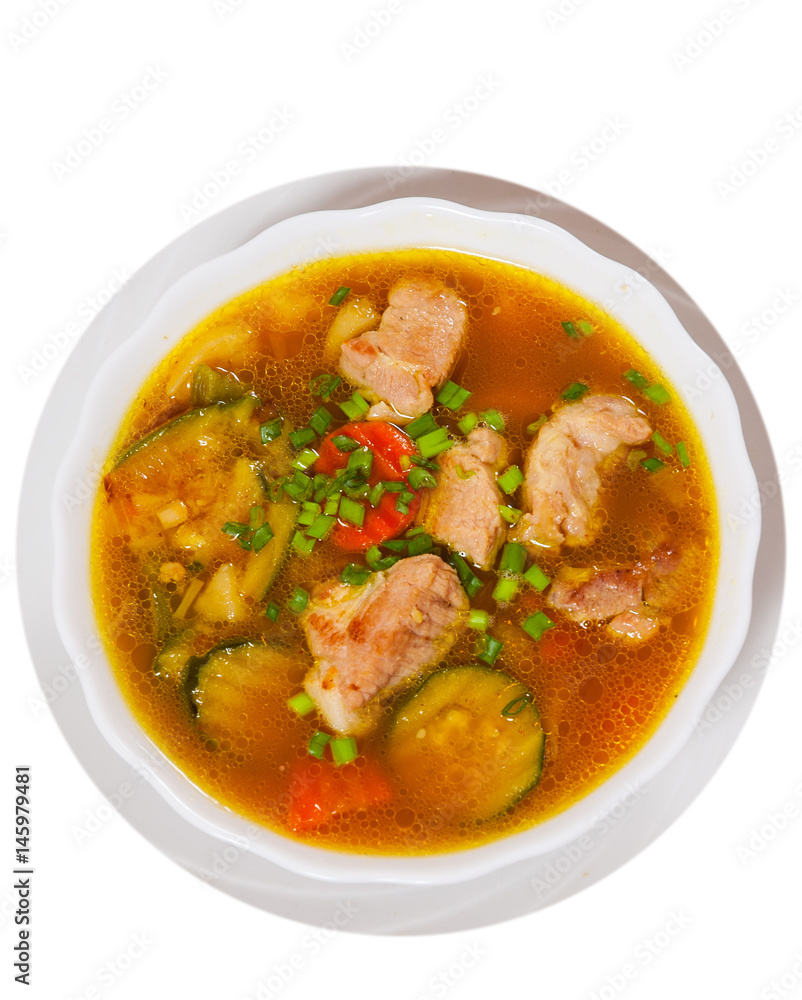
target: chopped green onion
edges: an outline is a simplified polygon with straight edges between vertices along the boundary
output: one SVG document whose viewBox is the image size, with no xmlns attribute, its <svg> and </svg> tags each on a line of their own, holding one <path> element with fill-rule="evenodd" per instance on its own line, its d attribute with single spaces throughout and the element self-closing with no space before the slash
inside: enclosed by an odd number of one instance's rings
<svg viewBox="0 0 802 1000">
<path fill-rule="evenodd" d="M 492 666 L 500 653 L 504 643 L 492 636 L 485 635 L 484 648 L 482 652 L 478 654 L 478 658 L 488 665 Z"/>
<path fill-rule="evenodd" d="M 341 384 L 342 380 L 340 376 L 326 373 L 317 376 L 311 380 L 308 387 L 311 393 L 320 397 L 324 400 L 328 398 L 337 387 Z"/>
<path fill-rule="evenodd" d="M 404 454 L 400 457 L 400 465 L 402 470 L 408 471 L 412 465 L 411 456 Z"/>
<path fill-rule="evenodd" d="M 458 423 L 458 427 L 462 434 L 467 435 L 475 428 L 479 421 L 478 413 L 470 412 L 463 417 Z"/>
<path fill-rule="evenodd" d="M 268 605 L 265 611 L 265 614 L 274 624 L 277 620 L 281 610 L 279 605 L 272 600 Z"/>
<path fill-rule="evenodd" d="M 467 400 L 471 396 L 471 392 L 449 380 L 445 382 L 436 397 L 437 402 L 451 410 L 458 410 Z"/>
<path fill-rule="evenodd" d="M 430 488 L 436 486 L 437 482 L 434 476 L 427 470 L 421 467 L 415 467 L 408 473 L 408 480 L 409 484 L 414 490 L 418 490 L 422 488 Z"/>
<path fill-rule="evenodd" d="M 655 431 L 652 435 L 652 439 L 654 443 L 660 451 L 667 455 L 671 455 L 673 451 L 673 446 L 661 435 Z"/>
<path fill-rule="evenodd" d="M 316 731 L 310 738 L 308 745 L 308 753 L 313 756 L 319 759 L 323 758 L 325 747 L 332 739 L 331 735 L 321 731 Z"/>
<path fill-rule="evenodd" d="M 302 510 L 297 519 L 297 523 L 303 527 L 311 525 L 320 513 L 320 504 L 304 501 Z"/>
<path fill-rule="evenodd" d="M 313 482 L 313 497 L 316 503 L 322 502 L 328 494 L 330 483 L 329 477 L 321 473 L 316 473 Z"/>
<path fill-rule="evenodd" d="M 641 460 L 640 465 L 652 474 L 660 471 L 665 467 L 665 463 L 655 457 L 652 457 Z"/>
<path fill-rule="evenodd" d="M 268 488 L 268 496 L 270 501 L 274 503 L 280 500 L 284 485 L 287 481 L 287 477 L 279 477 L 273 481 Z"/>
<path fill-rule="evenodd" d="M 419 525 L 409 529 L 409 530 L 405 532 L 405 537 L 409 538 L 413 538 L 417 535 L 424 533 L 426 529 L 424 526 Z"/>
<path fill-rule="evenodd" d="M 579 338 L 579 333 L 572 322 L 568 321 L 562 321 L 561 325 L 570 338 Z"/>
<path fill-rule="evenodd" d="M 473 598 L 482 586 L 481 580 L 476 577 L 463 557 L 457 553 L 452 553 L 451 561 L 456 570 L 461 583 L 469 598 Z"/>
<path fill-rule="evenodd" d="M 548 418 L 546 414 L 541 414 L 537 419 L 526 427 L 526 434 L 534 436 L 542 425 L 547 422 Z"/>
<path fill-rule="evenodd" d="M 349 453 L 359 448 L 360 446 L 359 442 L 346 435 L 336 435 L 331 440 L 332 442 L 339 451 L 343 453 Z"/>
<path fill-rule="evenodd" d="M 349 293 L 351 289 L 348 287 L 340 286 L 336 292 L 332 296 L 329 301 L 330 305 L 336 306 L 340 305 L 345 298 Z"/>
<path fill-rule="evenodd" d="M 407 487 L 403 481 L 392 480 L 390 481 L 382 481 L 382 484 L 387 492 L 396 493 L 400 493 L 405 491 Z"/>
<path fill-rule="evenodd" d="M 440 466 L 436 463 L 428 459 L 422 457 L 422 456 L 413 455 L 411 456 L 403 456 L 409 458 L 410 463 L 416 466 L 425 468 L 431 471 L 436 472 L 440 471 Z"/>
<path fill-rule="evenodd" d="M 550 579 L 534 562 L 523 575 L 524 580 L 541 592 L 549 585 Z"/>
<path fill-rule="evenodd" d="M 513 542 L 505 543 L 499 567 L 499 571 L 503 573 L 507 572 L 518 575 L 523 572 L 526 560 L 526 550 L 524 546 L 518 543 Z"/>
<path fill-rule="evenodd" d="M 508 602 L 512 600 L 517 592 L 519 584 L 518 580 L 511 578 L 503 578 L 498 580 L 492 594 L 493 599 L 499 602 Z"/>
<path fill-rule="evenodd" d="M 522 625 L 523 630 L 533 639 L 537 641 L 541 638 L 544 632 L 555 624 L 543 611 L 539 611 L 526 618 Z"/>
<path fill-rule="evenodd" d="M 475 609 L 470 609 L 469 616 L 467 622 L 468 627 L 484 632 L 487 628 L 489 624 L 489 612 L 485 610 Z"/>
<path fill-rule="evenodd" d="M 320 540 L 325 538 L 336 522 L 336 517 L 331 515 L 320 514 L 307 529 L 306 534 L 310 537 Z"/>
<path fill-rule="evenodd" d="M 302 587 L 296 585 L 293 595 L 287 603 L 287 609 L 297 615 L 302 613 L 307 606 L 310 594 Z"/>
<path fill-rule="evenodd" d="M 585 336 L 590 336 L 593 332 L 593 325 L 588 321 L 583 319 L 578 321 L 577 322 L 577 326 L 582 334 Z"/>
<path fill-rule="evenodd" d="M 226 522 L 222 528 L 222 532 L 238 540 L 243 540 L 247 542 L 249 538 L 243 538 L 243 536 L 249 536 L 252 530 L 251 525 L 239 522 Z"/>
<path fill-rule="evenodd" d="M 406 550 L 408 545 L 408 541 L 404 539 L 389 539 L 381 543 L 381 546 L 395 552 L 402 552 Z"/>
<path fill-rule="evenodd" d="M 439 429 L 431 411 L 428 412 L 417 418 L 408 424 L 405 430 L 409 437 L 415 440 L 430 432 Z"/>
<path fill-rule="evenodd" d="M 273 532 L 269 523 L 265 523 L 255 530 L 251 538 L 251 550 L 257 554 L 273 537 Z"/>
<path fill-rule="evenodd" d="M 366 561 L 372 570 L 381 571 L 388 569 L 399 561 L 400 557 L 391 555 L 387 556 L 383 556 L 378 546 L 374 545 L 369 548 L 365 554 Z"/>
<path fill-rule="evenodd" d="M 498 511 L 502 518 L 508 523 L 512 525 L 516 524 L 522 515 L 522 511 L 513 507 L 505 505 L 498 505 Z"/>
<path fill-rule="evenodd" d="M 311 713 L 316 707 L 314 702 L 307 692 L 302 690 L 288 699 L 287 704 L 296 714 L 302 717 Z"/>
<path fill-rule="evenodd" d="M 678 441 L 676 445 L 677 454 L 683 467 L 687 468 L 691 465 L 691 460 L 687 446 L 684 441 Z"/>
<path fill-rule="evenodd" d="M 671 401 L 671 397 L 667 390 L 662 385 L 656 384 L 652 384 L 643 389 L 643 394 L 653 402 L 658 405 L 662 406 Z"/>
<path fill-rule="evenodd" d="M 281 436 L 282 430 L 282 418 L 278 417 L 261 424 L 259 428 L 260 438 L 261 443 L 265 445 Z"/>
<path fill-rule="evenodd" d="M 324 406 L 320 406 L 314 413 L 309 422 L 310 428 L 318 435 L 322 437 L 326 432 L 333 419 L 332 415 Z"/>
<path fill-rule="evenodd" d="M 304 448 L 296 457 L 291 466 L 296 469 L 303 472 L 313 465 L 317 461 L 318 453 L 310 448 Z"/>
<path fill-rule="evenodd" d="M 361 446 L 350 453 L 346 467 L 347 470 L 359 469 L 363 472 L 365 479 L 369 477 L 373 462 L 373 454 L 371 450 L 365 446 Z"/>
<path fill-rule="evenodd" d="M 327 499 L 323 508 L 323 513 L 332 516 L 336 516 L 338 513 L 341 495 L 337 495 Z"/>
<path fill-rule="evenodd" d="M 368 501 L 372 507 L 376 507 L 384 494 L 386 490 L 385 484 L 382 482 L 377 482 L 370 491 L 368 497 Z"/>
<path fill-rule="evenodd" d="M 306 538 L 300 531 L 296 531 L 293 536 L 291 544 L 293 548 L 301 554 L 306 555 L 312 552 L 315 544 L 315 539 L 311 538 Z"/>
<path fill-rule="evenodd" d="M 645 389 L 649 384 L 648 380 L 642 375 L 634 369 L 631 369 L 624 373 L 624 377 L 629 381 L 637 388 L 641 390 Z"/>
<path fill-rule="evenodd" d="M 525 707 L 532 702 L 532 695 L 529 691 L 510 701 L 501 711 L 501 714 L 506 717 L 514 717 L 524 710 Z"/>
<path fill-rule="evenodd" d="M 341 582 L 353 586 L 361 586 L 367 581 L 372 574 L 372 570 L 354 563 L 350 563 L 345 566 L 340 576 Z"/>
<path fill-rule="evenodd" d="M 576 401 L 586 394 L 589 390 L 589 386 L 583 383 L 575 382 L 568 386 L 561 394 L 562 398 L 568 401 Z"/>
<path fill-rule="evenodd" d="M 306 427 L 292 432 L 288 435 L 291 443 L 296 450 L 303 448 L 310 443 L 315 440 L 316 436 L 315 431 L 310 427 Z"/>
<path fill-rule="evenodd" d="M 352 421 L 358 421 L 368 411 L 369 405 L 359 392 L 355 391 L 352 395 L 351 399 L 339 404 L 341 409 L 348 419 Z"/>
<path fill-rule="evenodd" d="M 443 427 L 429 432 L 418 438 L 416 442 L 421 453 L 426 458 L 432 458 L 440 453 L 453 447 L 455 442 L 448 438 L 448 430 Z"/>
<path fill-rule="evenodd" d="M 424 533 L 416 536 L 409 541 L 408 546 L 408 552 L 409 556 L 413 556 L 423 554 L 432 551 L 433 545 L 433 540 L 429 534 Z"/>
<path fill-rule="evenodd" d="M 355 760 L 358 755 L 357 743 L 354 737 L 345 736 L 332 738 L 329 744 L 335 764 L 342 765 Z"/>
<path fill-rule="evenodd" d="M 488 409 L 480 414 L 479 419 L 498 432 L 503 433 L 505 429 L 505 421 L 497 409 Z"/>
<path fill-rule="evenodd" d="M 520 469 L 517 465 L 511 465 L 497 478 L 497 484 L 505 493 L 509 495 L 513 494 L 524 481 L 524 476 Z"/>
<path fill-rule="evenodd" d="M 466 470 L 459 464 L 455 464 L 455 470 L 458 476 L 462 480 L 466 480 L 477 474 L 475 469 Z"/>
<path fill-rule="evenodd" d="M 364 523 L 365 509 L 363 505 L 347 496 L 343 495 L 340 501 L 338 516 L 343 520 L 361 527 Z"/>
</svg>

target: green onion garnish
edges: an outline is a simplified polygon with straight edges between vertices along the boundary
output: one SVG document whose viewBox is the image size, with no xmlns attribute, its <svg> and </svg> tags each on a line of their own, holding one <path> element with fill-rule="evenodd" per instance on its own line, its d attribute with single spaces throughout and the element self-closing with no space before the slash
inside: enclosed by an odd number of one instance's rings
<svg viewBox="0 0 802 1000">
<path fill-rule="evenodd" d="M 296 585 L 293 595 L 287 603 L 287 609 L 294 614 L 301 614 L 305 609 L 309 600 L 309 593 L 302 587 Z"/>
<path fill-rule="evenodd" d="M 303 472 L 314 464 L 319 456 L 317 452 L 310 448 L 304 448 L 296 457 L 291 464 L 292 467 Z"/>
<path fill-rule="evenodd" d="M 381 543 L 382 547 L 394 552 L 402 552 L 406 550 L 408 545 L 408 541 L 404 539 L 389 539 Z"/>
<path fill-rule="evenodd" d="M 482 585 L 481 581 L 475 575 L 464 558 L 457 553 L 452 553 L 451 560 L 456 570 L 461 583 L 469 598 L 473 598 Z"/>
<path fill-rule="evenodd" d="M 300 531 L 296 531 L 293 536 L 291 543 L 292 547 L 298 552 L 303 555 L 307 555 L 313 551 L 315 543 L 315 539 L 305 537 Z"/>
<path fill-rule="evenodd" d="M 665 463 L 655 457 L 652 457 L 641 460 L 640 465 L 651 473 L 655 473 L 665 468 Z"/>
<path fill-rule="evenodd" d="M 398 562 L 400 557 L 391 555 L 387 556 L 383 556 L 378 546 L 374 545 L 369 548 L 365 554 L 366 561 L 372 570 L 381 571 L 386 570 Z"/>
<path fill-rule="evenodd" d="M 586 394 L 589 390 L 589 386 L 583 383 L 575 382 L 568 386 L 561 394 L 562 398 L 568 401 L 576 401 Z"/>
<path fill-rule="evenodd" d="M 421 453 L 426 458 L 432 458 L 440 453 L 453 447 L 455 442 L 448 438 L 448 430 L 443 427 L 429 432 L 418 438 L 416 442 Z"/>
<path fill-rule="evenodd" d="M 505 493 L 509 495 L 513 494 L 524 481 L 524 476 L 520 469 L 517 465 L 511 465 L 497 478 L 497 484 Z"/>
<path fill-rule="evenodd" d="M 226 522 L 222 528 L 222 532 L 235 539 L 242 548 L 246 550 L 250 550 L 251 546 L 252 529 L 251 525 L 238 522 Z"/>
<path fill-rule="evenodd" d="M 493 599 L 499 602 L 508 602 L 512 600 L 517 592 L 519 583 L 518 580 L 507 577 L 498 580 L 492 594 Z"/>
<path fill-rule="evenodd" d="M 281 436 L 282 430 L 282 418 L 278 417 L 261 424 L 259 428 L 260 438 L 261 443 L 265 445 Z"/>
<path fill-rule="evenodd" d="M 526 618 L 522 625 L 523 630 L 533 639 L 537 641 L 541 638 L 544 632 L 555 624 L 543 611 L 539 611 Z"/>
<path fill-rule="evenodd" d="M 271 601 L 265 610 L 265 614 L 272 622 L 276 622 L 280 613 L 280 607 L 275 601 Z"/>
<path fill-rule="evenodd" d="M 449 380 L 442 387 L 435 398 L 442 405 L 452 410 L 458 410 L 467 400 L 471 396 L 471 392 Z"/>
<path fill-rule="evenodd" d="M 485 635 L 484 648 L 482 652 L 478 654 L 478 658 L 488 665 L 492 666 L 503 648 L 503 642 L 492 636 Z"/>
<path fill-rule="evenodd" d="M 526 550 L 524 546 L 518 543 L 513 542 L 505 543 L 499 567 L 499 572 L 504 573 L 506 572 L 518 575 L 523 572 L 526 560 Z"/>
<path fill-rule="evenodd" d="M 349 453 L 359 448 L 360 444 L 354 439 L 346 435 L 337 435 L 331 438 L 331 440 L 335 447 L 342 453 Z"/>
<path fill-rule="evenodd" d="M 369 405 L 359 392 L 355 391 L 352 395 L 351 399 L 339 404 L 341 409 L 348 419 L 352 421 L 360 420 L 364 414 L 368 411 Z"/>
<path fill-rule="evenodd" d="M 311 418 L 309 424 L 311 429 L 318 435 L 322 437 L 326 432 L 333 419 L 332 415 L 325 407 L 321 406 L 315 412 Z"/>
<path fill-rule="evenodd" d="M 572 322 L 568 321 L 562 321 L 561 325 L 570 338 L 579 338 L 579 333 Z"/>
<path fill-rule="evenodd" d="M 641 390 L 645 389 L 649 384 L 648 380 L 642 375 L 634 369 L 631 369 L 624 373 L 624 377 L 629 381 L 637 388 Z"/>
<path fill-rule="evenodd" d="M 371 472 L 373 460 L 373 453 L 369 448 L 362 446 L 350 452 L 346 467 L 347 470 L 357 469 L 362 471 L 366 480 Z"/>
<path fill-rule="evenodd" d="M 512 525 L 516 524 L 522 515 L 522 511 L 513 507 L 505 505 L 498 505 L 498 511 L 502 518 L 508 523 Z"/>
<path fill-rule="evenodd" d="M 468 627 L 484 632 L 487 628 L 489 624 L 489 612 L 485 610 L 475 609 L 470 609 L 469 616 L 467 622 Z"/>
<path fill-rule="evenodd" d="M 340 494 L 326 499 L 323 509 L 324 514 L 332 516 L 336 516 L 338 513 L 341 496 Z"/>
<path fill-rule="evenodd" d="M 466 480 L 477 474 L 475 469 L 466 470 L 459 464 L 455 464 L 455 470 L 458 477 L 462 480 Z"/>
<path fill-rule="evenodd" d="M 579 329 L 582 334 L 586 337 L 592 335 L 593 331 L 593 325 L 588 321 L 584 319 L 577 321 L 576 325 Z"/>
<path fill-rule="evenodd" d="M 345 298 L 349 293 L 351 289 L 348 287 L 340 286 L 336 292 L 332 296 L 329 301 L 330 305 L 336 306 L 340 305 Z"/>
<path fill-rule="evenodd" d="M 297 450 L 302 448 L 314 441 L 316 437 L 315 431 L 310 426 L 293 431 L 288 435 L 293 447 Z"/>
<path fill-rule="evenodd" d="M 534 562 L 523 575 L 524 580 L 536 589 L 541 592 L 550 584 L 550 579 Z"/>
<path fill-rule="evenodd" d="M 542 414 L 537 419 L 526 427 L 526 434 L 534 436 L 542 425 L 547 422 L 548 418 L 546 414 Z"/>
<path fill-rule="evenodd" d="M 315 703 L 306 691 L 301 691 L 287 700 L 287 705 L 298 715 L 302 717 L 312 712 L 315 708 Z"/>
<path fill-rule="evenodd" d="M 652 435 L 652 439 L 657 448 L 666 455 L 672 454 L 673 450 L 673 446 L 661 435 L 655 431 Z"/>
<path fill-rule="evenodd" d="M 670 401 L 671 397 L 667 390 L 662 385 L 656 384 L 652 384 L 643 389 L 643 394 L 653 402 L 658 405 L 662 406 Z"/>
<path fill-rule="evenodd" d="M 526 706 L 532 702 L 532 696 L 530 692 L 526 692 L 510 701 L 501 711 L 501 714 L 506 717 L 513 717 L 519 714 Z"/>
<path fill-rule="evenodd" d="M 687 446 L 684 441 L 678 441 L 676 445 L 677 454 L 683 467 L 687 468 L 691 465 L 691 460 Z"/>
<path fill-rule="evenodd" d="M 364 523 L 365 509 L 360 503 L 352 499 L 347 496 L 343 495 L 340 501 L 338 516 L 343 520 L 361 527 Z"/>
<path fill-rule="evenodd" d="M 409 473 L 407 478 L 410 486 L 415 490 L 426 488 L 431 488 L 437 485 L 436 479 L 427 469 L 416 466 Z"/>
<path fill-rule="evenodd" d="M 340 576 L 341 582 L 351 586 L 360 586 L 364 584 L 372 574 L 372 570 L 354 563 L 350 563 L 345 566 Z"/>
<path fill-rule="evenodd" d="M 408 424 L 405 429 L 409 437 L 415 440 L 430 432 L 439 429 L 431 411 L 428 412 L 417 418 Z"/>
<path fill-rule="evenodd" d="M 250 541 L 250 547 L 253 552 L 258 553 L 273 537 L 273 533 L 269 523 L 265 523 L 254 531 Z"/>
<path fill-rule="evenodd" d="M 430 535 L 424 533 L 416 536 L 409 541 L 407 549 L 409 556 L 413 556 L 423 554 L 432 551 L 433 545 L 433 540 Z"/>
<path fill-rule="evenodd" d="M 458 423 L 458 427 L 462 434 L 467 435 L 475 428 L 479 421 L 478 413 L 470 412 L 461 419 Z"/>
<path fill-rule="evenodd" d="M 505 429 L 505 421 L 497 409 L 488 409 L 480 414 L 479 419 L 498 432 L 503 433 Z"/>
<path fill-rule="evenodd" d="M 440 466 L 436 463 L 430 460 L 417 455 L 407 456 L 410 460 L 410 464 L 428 469 L 430 471 L 436 472 L 440 471 Z"/>
<path fill-rule="evenodd" d="M 357 745 L 355 737 L 333 737 L 329 744 L 335 764 L 342 765 L 355 760 L 358 755 Z"/>
<path fill-rule="evenodd" d="M 317 731 L 311 737 L 308 744 L 308 753 L 313 756 L 319 759 L 323 758 L 325 747 L 332 739 L 331 735 L 321 731 Z"/>
<path fill-rule="evenodd" d="M 326 537 L 335 524 L 337 520 L 335 516 L 324 514 L 319 514 L 307 529 L 306 534 L 310 537 L 320 540 Z"/>
<path fill-rule="evenodd" d="M 317 376 L 311 380 L 308 387 L 310 392 L 314 395 L 320 396 L 324 400 L 328 398 L 337 387 L 341 384 L 342 380 L 340 376 L 326 373 Z"/>
<path fill-rule="evenodd" d="M 382 482 L 377 482 L 370 491 L 368 497 L 368 501 L 372 507 L 376 507 L 381 499 L 385 492 L 385 484 Z"/>
</svg>

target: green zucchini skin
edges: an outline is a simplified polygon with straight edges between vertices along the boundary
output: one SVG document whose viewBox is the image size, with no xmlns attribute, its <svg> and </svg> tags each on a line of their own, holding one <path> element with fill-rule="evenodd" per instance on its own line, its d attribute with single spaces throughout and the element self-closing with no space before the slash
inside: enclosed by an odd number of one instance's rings
<svg viewBox="0 0 802 1000">
<path fill-rule="evenodd" d="M 506 812 L 537 785 L 542 774 L 546 741 L 533 696 L 522 683 L 503 671 L 477 664 L 434 670 L 395 710 L 385 738 L 388 760 L 399 777 L 416 775 L 427 804 L 436 811 L 464 816 L 466 820 L 486 821 Z"/>
</svg>

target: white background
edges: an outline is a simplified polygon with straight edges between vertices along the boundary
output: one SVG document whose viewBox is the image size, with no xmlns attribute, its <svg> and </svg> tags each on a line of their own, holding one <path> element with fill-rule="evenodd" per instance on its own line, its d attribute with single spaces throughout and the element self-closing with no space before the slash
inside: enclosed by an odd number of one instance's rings
<svg viewBox="0 0 802 1000">
<path fill-rule="evenodd" d="M 658 841 L 610 877 L 569 899 L 527 917 L 469 932 L 400 938 L 337 933 L 313 954 L 306 927 L 252 908 L 185 873 L 111 812 L 70 751 L 50 713 L 31 710 L 38 686 L 21 626 L 16 594 L 17 504 L 26 455 L 38 417 L 77 337 L 54 335 L 86 324 L 93 302 L 192 224 L 253 193 L 302 177 L 344 168 L 415 163 L 484 173 L 550 192 L 596 217 L 660 260 L 735 349 L 769 428 L 790 512 L 800 503 L 799 340 L 801 286 L 802 81 L 799 74 L 800 9 L 796 0 L 648 3 L 643 0 L 500 0 L 476 6 L 449 0 L 311 0 L 296 4 L 244 0 L 5 0 L 0 19 L 3 154 L 0 160 L 0 311 L 5 349 L 0 367 L 4 488 L 0 497 L 0 610 L 3 627 L 0 807 L 0 980 L 4 996 L 244 1000 L 259 996 L 415 999 L 426 997 L 546 996 L 552 998 L 764 998 L 801 996 L 802 766 L 800 731 L 800 577 L 792 556 L 778 646 L 756 706 L 730 756 L 700 797 Z M 33 986 L 13 982 L 12 766 L 30 764 L 35 776 L 35 887 L 33 899 Z M 193 215 L 185 209 L 195 190 L 232 159 L 241 167 L 222 191 Z M 273 120 L 282 128 L 255 156 L 243 156 L 240 144 Z M 86 131 L 97 141 L 86 156 L 68 157 Z M 35 353 L 58 341 L 58 350 L 34 372 Z M 789 550 L 799 551 L 800 524 L 789 520 Z M 100 814 L 92 836 L 79 835 Z M 439 126 L 444 141 L 428 141 Z"/>
</svg>

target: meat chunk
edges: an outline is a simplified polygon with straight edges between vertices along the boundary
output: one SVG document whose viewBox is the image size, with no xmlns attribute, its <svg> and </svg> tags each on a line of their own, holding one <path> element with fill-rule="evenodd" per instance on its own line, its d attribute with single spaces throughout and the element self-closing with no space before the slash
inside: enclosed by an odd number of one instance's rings
<svg viewBox="0 0 802 1000">
<path fill-rule="evenodd" d="M 342 733 L 355 733 L 370 727 L 381 708 L 381 694 L 443 658 L 457 637 L 468 602 L 455 570 L 437 556 L 426 554 L 401 560 L 387 571 L 374 573 L 363 586 L 354 587 L 332 580 L 315 593 L 301 619 L 315 663 L 303 683 L 331 727 Z"/>
<path fill-rule="evenodd" d="M 392 288 L 378 329 L 346 341 L 342 346 L 339 365 L 339 372 L 374 404 L 367 414 L 367 419 L 387 419 L 403 424 L 429 410 L 433 403 L 432 388 L 445 380 L 452 368 L 464 341 L 467 313 L 464 305 L 453 290 L 432 278 L 404 278 Z"/>
<path fill-rule="evenodd" d="M 425 499 L 418 520 L 434 538 L 461 553 L 476 566 L 486 569 L 492 567 L 505 536 L 506 523 L 497 510 L 503 499 L 496 483 L 496 474 L 506 462 L 507 446 L 501 435 L 486 427 L 477 427 L 469 433 L 467 440 L 439 456 L 440 471 L 437 475 L 437 485 Z"/>
<path fill-rule="evenodd" d="M 533 546 L 581 545 L 591 541 L 597 530 L 596 509 L 603 467 L 623 444 L 629 446 L 644 442 L 652 433 L 651 427 L 629 400 L 609 395 L 587 395 L 582 400 L 562 406 L 541 428 L 526 457 L 523 503 L 527 512 L 521 517 L 510 536 L 512 540 Z"/>
</svg>

